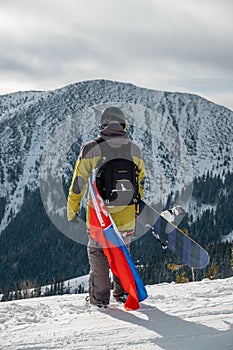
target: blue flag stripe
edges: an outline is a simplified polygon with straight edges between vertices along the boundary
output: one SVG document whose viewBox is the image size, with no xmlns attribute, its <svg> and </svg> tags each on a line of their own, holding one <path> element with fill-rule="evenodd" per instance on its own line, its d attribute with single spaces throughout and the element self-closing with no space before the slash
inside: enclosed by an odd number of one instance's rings
<svg viewBox="0 0 233 350">
<path fill-rule="evenodd" d="M 108 241 L 109 241 L 117 247 L 122 250 L 132 273 L 135 281 L 137 292 L 139 302 L 140 301 L 144 300 L 148 296 L 144 285 L 133 262 L 131 257 L 127 248 L 122 241 L 121 237 L 118 236 L 114 229 L 113 224 L 106 229 L 104 230 L 104 234 Z"/>
</svg>

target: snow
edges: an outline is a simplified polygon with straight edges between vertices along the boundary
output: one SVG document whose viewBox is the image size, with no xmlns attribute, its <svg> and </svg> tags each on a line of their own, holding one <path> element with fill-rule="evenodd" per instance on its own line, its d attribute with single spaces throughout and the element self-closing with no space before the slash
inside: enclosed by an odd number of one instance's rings
<svg viewBox="0 0 233 350">
<path fill-rule="evenodd" d="M 227 235 L 222 237 L 222 241 L 225 242 L 232 242 L 233 240 L 233 231 L 231 232 Z"/>
<path fill-rule="evenodd" d="M 197 202 L 193 197 L 190 202 L 188 211 L 191 213 L 193 218 L 192 217 L 193 222 L 195 222 L 200 218 L 201 218 L 203 214 L 207 211 L 213 211 L 214 215 L 217 209 L 217 205 L 213 205 L 201 203 L 202 204 L 197 203 Z"/>
<path fill-rule="evenodd" d="M 85 301 L 85 294 L 68 295 L 30 299 L 1 303 L 0 316 L 1 341 L 0 350 L 58 349 L 146 349 L 187 350 L 191 349 L 206 350 L 229 350 L 233 348 L 233 278 L 221 280 L 204 280 L 200 282 L 192 282 L 185 284 L 164 284 L 147 286 L 149 297 L 142 303 L 140 309 L 129 313 L 120 305 L 112 301 L 108 309 L 99 309 Z"/>
<path fill-rule="evenodd" d="M 72 144 L 64 144 L 64 140 L 80 137 L 80 145 L 96 135 L 96 131 L 93 127 L 99 120 L 99 116 L 103 106 L 111 104 L 119 105 L 126 114 L 132 139 L 139 145 L 143 152 L 147 171 L 147 187 L 145 193 L 147 202 L 151 204 L 160 201 L 164 205 L 168 196 L 192 183 L 194 175 L 201 176 L 208 172 L 223 177 L 224 172 L 232 171 L 232 131 L 233 112 L 223 107 L 218 106 L 196 95 L 177 93 L 170 93 L 140 88 L 130 84 L 100 80 L 76 83 L 51 92 L 21 92 L 0 96 L 0 132 L 1 136 L 0 172 L 1 180 L 0 189 L 1 197 L 5 198 L 6 202 L 4 213 L 1 222 L 0 232 L 2 232 L 21 209 L 24 201 L 25 186 L 30 191 L 36 190 L 39 186 L 39 175 L 38 164 L 49 140 L 54 147 L 55 141 L 51 138 L 55 130 L 62 129 L 61 137 L 56 145 L 60 147 L 57 153 L 60 157 L 60 150 L 68 151 Z M 71 175 L 67 170 L 74 167 L 67 160 L 63 177 L 69 184 Z M 186 198 L 177 198 L 177 203 L 187 209 L 189 203 Z M 51 156 L 51 162 L 48 166 L 54 168 L 57 164 Z M 192 188 L 190 188 L 189 199 Z"/>
</svg>

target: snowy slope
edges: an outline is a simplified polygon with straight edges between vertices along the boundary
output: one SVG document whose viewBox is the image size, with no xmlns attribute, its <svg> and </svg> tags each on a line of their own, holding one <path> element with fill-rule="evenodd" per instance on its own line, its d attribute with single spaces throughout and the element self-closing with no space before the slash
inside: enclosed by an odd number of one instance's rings
<svg viewBox="0 0 233 350">
<path fill-rule="evenodd" d="M 232 171 L 233 167 L 232 153 L 233 141 L 232 127 L 233 121 L 233 112 L 195 95 L 180 93 L 170 93 L 140 88 L 130 84 L 101 80 L 95 80 L 70 85 L 58 90 L 46 92 L 21 92 L 0 96 L 0 135 L 1 141 L 0 164 L 0 214 L 1 224 L 0 233 L 6 227 L 20 210 L 25 199 L 25 189 L 32 191 L 39 187 L 39 178 L 41 158 L 55 130 L 63 125 L 59 147 L 56 153 L 58 155 L 60 150 L 68 152 L 72 144 L 67 145 L 63 140 L 78 139 L 79 148 L 88 139 L 95 136 L 98 131 L 99 116 L 102 107 L 111 104 L 118 105 L 124 109 L 129 123 L 129 131 L 132 138 L 142 149 L 147 169 L 146 200 L 151 203 L 156 200 L 165 202 L 170 193 L 182 188 L 192 181 L 194 176 L 199 176 L 208 171 L 216 175 L 224 176 L 224 172 Z M 48 166 L 54 168 L 58 176 L 63 177 L 66 182 L 70 181 L 72 169 L 70 159 L 74 159 L 75 153 L 64 159 L 63 167 L 53 158 Z M 62 212 L 63 207 L 56 209 Z M 55 167 L 59 165 L 59 172 Z M 54 191 L 54 197 L 58 196 Z"/>
<path fill-rule="evenodd" d="M 89 305 L 85 300 L 85 294 L 57 296 L 1 303 L 0 316 L 1 342 L 0 350 L 17 350 L 82 349 L 130 349 L 135 350 L 139 349 L 194 350 L 233 350 L 233 277 L 223 280 L 193 282 L 186 284 L 166 284 L 147 286 L 149 298 L 141 304 L 139 311 L 127 312 L 122 307 L 113 301 L 108 309 L 99 309 Z"/>
</svg>

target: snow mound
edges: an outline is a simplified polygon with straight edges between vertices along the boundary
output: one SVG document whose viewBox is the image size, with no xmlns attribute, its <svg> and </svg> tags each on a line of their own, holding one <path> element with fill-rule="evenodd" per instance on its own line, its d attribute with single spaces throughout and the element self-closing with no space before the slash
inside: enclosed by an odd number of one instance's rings
<svg viewBox="0 0 233 350">
<path fill-rule="evenodd" d="M 31 299 L 2 303 L 0 312 L 1 350 L 22 349 L 101 349 L 172 349 L 186 350 L 192 349 L 205 350 L 229 350 L 233 348 L 233 278 L 222 280 L 194 282 L 186 284 L 165 284 L 146 286 L 150 297 L 142 303 L 139 310 L 131 312 L 126 312 L 123 307 L 115 302 L 111 303 L 108 309 L 99 309 L 88 304 L 85 300 L 85 294 L 69 295 Z"/>
</svg>

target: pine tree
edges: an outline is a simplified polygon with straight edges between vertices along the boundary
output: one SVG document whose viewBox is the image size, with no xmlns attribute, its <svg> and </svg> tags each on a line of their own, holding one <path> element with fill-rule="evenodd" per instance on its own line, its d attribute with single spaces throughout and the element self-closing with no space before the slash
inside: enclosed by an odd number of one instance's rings
<svg viewBox="0 0 233 350">
<path fill-rule="evenodd" d="M 173 263 L 168 263 L 167 266 L 170 270 L 174 272 L 175 271 L 177 271 L 185 265 L 180 265 Z"/>
<path fill-rule="evenodd" d="M 206 279 L 207 278 L 211 280 L 215 279 L 217 277 L 218 271 L 218 266 L 216 262 L 213 262 L 209 270 L 206 275 Z"/>
<path fill-rule="evenodd" d="M 176 283 L 185 283 L 189 282 L 189 279 L 185 276 L 185 272 L 180 273 L 182 274 L 177 274 L 176 277 Z"/>
<path fill-rule="evenodd" d="M 181 230 L 185 235 L 189 236 L 189 234 L 188 229 L 185 228 Z"/>
<path fill-rule="evenodd" d="M 231 244 L 231 258 L 230 263 L 231 269 L 233 272 L 233 241 Z"/>
</svg>

